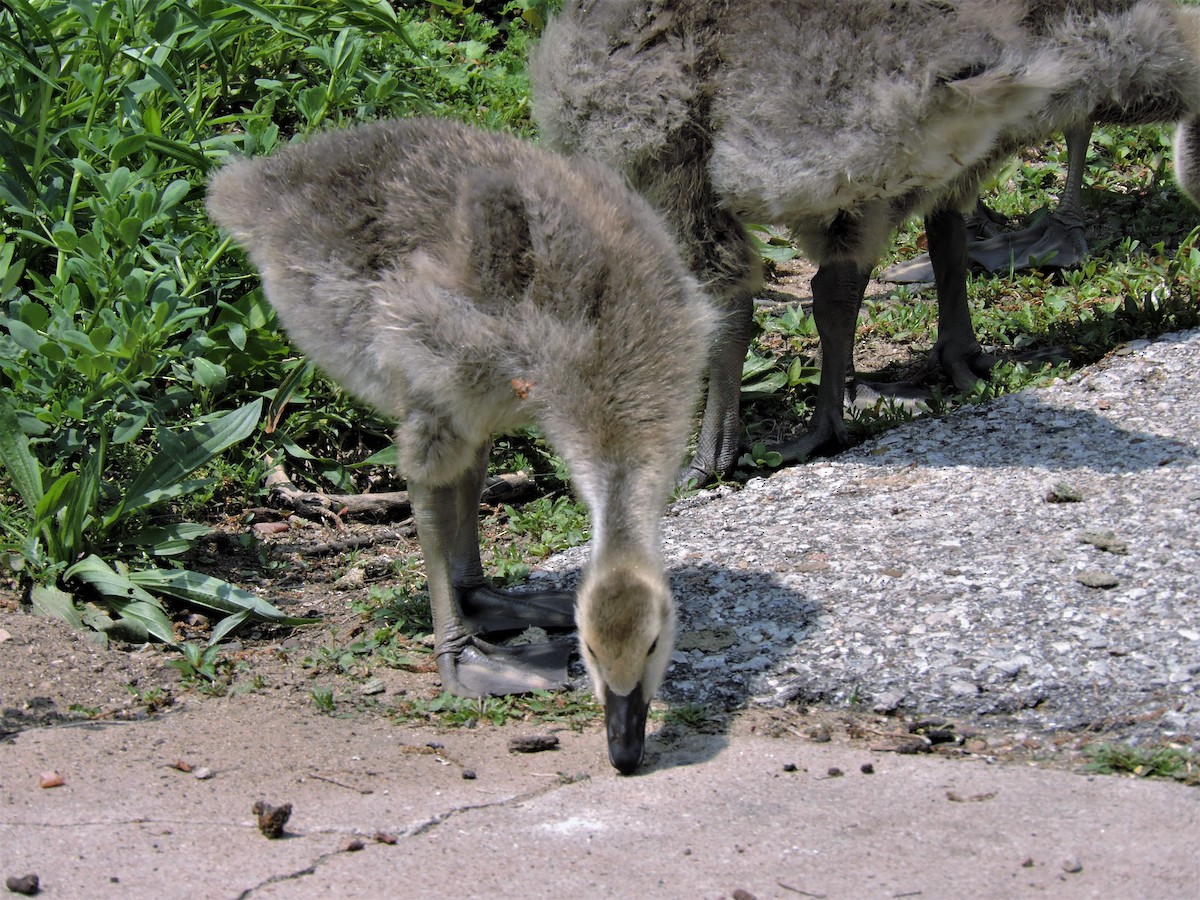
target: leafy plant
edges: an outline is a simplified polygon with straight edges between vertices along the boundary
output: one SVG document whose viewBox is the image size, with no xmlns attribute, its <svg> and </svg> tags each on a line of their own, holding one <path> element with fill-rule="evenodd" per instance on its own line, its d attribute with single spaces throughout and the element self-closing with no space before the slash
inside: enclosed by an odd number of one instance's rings
<svg viewBox="0 0 1200 900">
<path fill-rule="evenodd" d="M 1101 774 L 1123 774 L 1146 778 L 1166 778 L 1194 786 L 1200 786 L 1200 758 L 1191 750 L 1175 747 L 1161 747 L 1145 748 L 1128 745 L 1104 744 L 1085 748 L 1084 753 L 1089 758 L 1084 770 Z"/>
<path fill-rule="evenodd" d="M 324 687 L 314 687 L 311 692 L 311 696 L 314 704 L 317 710 L 328 715 L 332 715 L 335 711 L 335 706 L 334 693 L 332 688 Z"/>
<path fill-rule="evenodd" d="M 12 492 L 0 489 L 0 552 L 37 607 L 104 634 L 173 640 L 162 597 L 284 623 L 297 623 L 252 595 L 209 577 L 168 567 L 207 529 L 179 519 L 185 507 L 201 508 L 223 489 L 235 494 L 258 482 L 268 450 L 302 461 L 303 472 L 352 490 L 357 468 L 349 456 L 370 457 L 388 443 L 388 423 L 359 410 L 343 394 L 296 360 L 245 263 L 207 219 L 200 204 L 209 169 L 230 152 L 262 154 L 294 136 L 363 119 L 419 112 L 452 115 L 495 127 L 529 130 L 522 48 L 538 24 L 539 3 L 512 4 L 502 23 L 463 8 L 452 15 L 375 0 L 281 4 L 244 0 L 26 0 L 0 7 L 0 226 L 0 458 Z M 278 399 L 293 408 L 284 428 L 257 430 L 263 406 Z M 241 440 L 257 443 L 240 468 L 222 464 L 218 455 Z M 241 483 L 232 488 L 211 476 L 216 470 Z"/>
<path fill-rule="evenodd" d="M 783 456 L 777 451 L 768 449 L 764 442 L 756 442 L 751 448 L 749 452 L 743 455 L 739 460 L 739 465 L 752 469 L 771 468 L 778 468 L 783 463 Z"/>
</svg>

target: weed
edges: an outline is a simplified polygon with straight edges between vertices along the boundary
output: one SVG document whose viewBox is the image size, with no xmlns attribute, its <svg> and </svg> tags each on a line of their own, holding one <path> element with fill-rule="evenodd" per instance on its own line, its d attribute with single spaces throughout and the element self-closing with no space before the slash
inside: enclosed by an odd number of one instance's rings
<svg viewBox="0 0 1200 900">
<path fill-rule="evenodd" d="M 575 692 L 559 693 L 536 691 L 528 695 L 478 698 L 461 698 L 446 692 L 431 700 L 416 698 L 405 698 L 398 702 L 391 712 L 392 717 L 399 721 L 435 721 L 441 724 L 458 727 L 475 727 L 482 723 L 499 726 L 511 721 L 534 719 L 545 722 L 563 723 L 578 729 L 602 715 L 602 709 L 589 694 Z"/>
<path fill-rule="evenodd" d="M 335 705 L 334 692 L 332 688 L 322 687 L 317 686 L 311 689 L 311 697 L 314 705 L 319 712 L 329 715 L 335 714 Z"/>
<path fill-rule="evenodd" d="M 1176 747 L 1145 748 L 1128 745 L 1103 744 L 1086 747 L 1084 753 L 1089 758 L 1084 770 L 1100 774 L 1125 774 L 1137 777 L 1167 778 L 1192 786 L 1200 786 L 1200 758 L 1192 750 Z"/>
<path fill-rule="evenodd" d="M 703 731 L 712 727 L 717 721 L 703 704 L 695 703 L 686 703 L 660 711 L 652 710 L 652 717 L 659 719 L 665 725 L 679 726 L 694 731 Z"/>
</svg>

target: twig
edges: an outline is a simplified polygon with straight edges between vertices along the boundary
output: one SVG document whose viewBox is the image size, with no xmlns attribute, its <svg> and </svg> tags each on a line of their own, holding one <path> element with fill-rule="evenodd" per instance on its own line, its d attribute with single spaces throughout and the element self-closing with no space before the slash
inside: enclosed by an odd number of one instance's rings
<svg viewBox="0 0 1200 900">
<path fill-rule="evenodd" d="M 328 783 L 353 791 L 362 795 L 368 795 L 373 794 L 373 790 L 360 788 L 314 773 L 310 773 L 309 777 L 313 779 Z"/>
<path fill-rule="evenodd" d="M 802 896 L 814 898 L 824 898 L 828 895 L 821 893 L 811 893 L 797 888 L 777 880 L 777 884 L 782 888 Z"/>
</svg>

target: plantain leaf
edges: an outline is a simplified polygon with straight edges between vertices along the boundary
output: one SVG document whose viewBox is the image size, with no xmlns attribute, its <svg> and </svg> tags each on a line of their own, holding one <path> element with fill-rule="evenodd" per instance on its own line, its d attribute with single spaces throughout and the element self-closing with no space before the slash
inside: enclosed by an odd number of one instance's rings
<svg viewBox="0 0 1200 900">
<path fill-rule="evenodd" d="M 117 571 L 101 558 L 93 554 L 86 557 L 66 570 L 63 576 L 66 581 L 77 580 L 89 586 L 102 596 L 106 605 L 116 613 L 118 619 L 124 617 L 140 622 L 149 634 L 173 646 L 176 640 L 170 621 L 158 601 L 131 578 L 129 574 Z"/>
<path fill-rule="evenodd" d="M 130 487 L 116 514 L 117 518 L 179 493 L 169 493 L 171 488 L 178 485 L 187 475 L 229 447 L 251 434 L 257 424 L 261 409 L 261 399 L 257 399 L 241 407 L 180 435 L 162 439 L 163 449 L 155 456 Z"/>
<path fill-rule="evenodd" d="M 215 610 L 228 613 L 249 612 L 255 619 L 283 625 L 293 626 L 315 623 L 318 619 L 289 616 L 256 595 L 220 579 L 190 570 L 176 569 L 148 569 L 130 573 L 130 580 L 145 588 Z"/>
<path fill-rule="evenodd" d="M 40 465 L 29 448 L 28 439 L 20 427 L 15 411 L 7 394 L 0 394 L 0 460 L 6 468 L 13 483 L 31 516 L 43 497 L 43 485 Z"/>
</svg>

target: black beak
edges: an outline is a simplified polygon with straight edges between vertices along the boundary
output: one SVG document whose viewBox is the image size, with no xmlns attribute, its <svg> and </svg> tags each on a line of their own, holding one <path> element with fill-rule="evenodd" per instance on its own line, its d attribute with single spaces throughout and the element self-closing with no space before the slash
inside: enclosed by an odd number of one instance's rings
<svg viewBox="0 0 1200 900">
<path fill-rule="evenodd" d="M 630 775 L 639 767 L 643 759 L 645 743 L 645 729 L 650 701 L 643 698 L 642 688 L 640 684 L 629 694 L 624 696 L 615 694 L 606 685 L 605 696 L 605 707 L 610 763 L 623 775 Z"/>
</svg>

